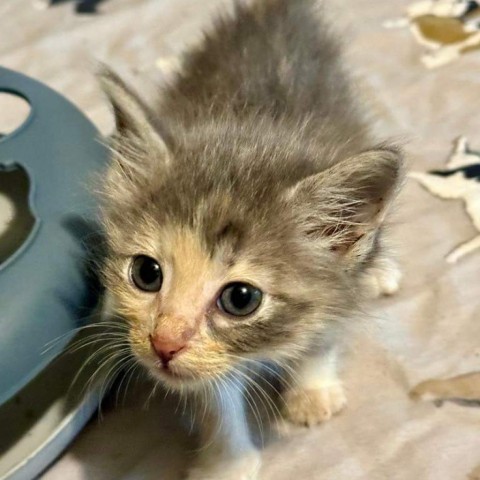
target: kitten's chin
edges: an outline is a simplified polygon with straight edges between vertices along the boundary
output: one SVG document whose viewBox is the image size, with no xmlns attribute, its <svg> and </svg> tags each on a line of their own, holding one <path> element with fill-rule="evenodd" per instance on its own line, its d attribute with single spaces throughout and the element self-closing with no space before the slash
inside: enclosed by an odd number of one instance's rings
<svg viewBox="0 0 480 480">
<path fill-rule="evenodd" d="M 167 368 L 161 367 L 154 367 L 149 369 L 154 376 L 154 377 L 170 385 L 182 387 L 190 384 L 198 382 L 198 380 L 196 377 L 189 373 L 181 371 L 178 369 Z"/>
<path fill-rule="evenodd" d="M 162 366 L 150 365 L 148 367 L 149 372 L 155 379 L 160 381 L 169 388 L 177 390 L 195 390 L 212 380 L 208 377 L 204 375 L 194 374 L 188 370 L 177 367 L 172 367 L 166 368 Z"/>
</svg>

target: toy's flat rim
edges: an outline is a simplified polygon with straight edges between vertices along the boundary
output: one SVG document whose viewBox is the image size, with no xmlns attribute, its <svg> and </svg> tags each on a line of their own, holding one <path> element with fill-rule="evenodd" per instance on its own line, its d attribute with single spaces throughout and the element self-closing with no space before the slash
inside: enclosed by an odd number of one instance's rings
<svg viewBox="0 0 480 480">
<path fill-rule="evenodd" d="M 32 423 L 27 422 L 28 427 L 22 426 L 16 427 L 7 435 L 6 463 L 1 462 L 0 480 L 23 480 L 36 478 L 54 462 L 76 437 L 98 408 L 106 391 L 104 387 L 108 374 L 103 373 L 97 377 L 90 387 L 89 383 L 93 374 L 98 371 L 98 364 L 84 363 L 90 354 L 79 350 L 69 359 L 57 360 L 43 370 L 31 386 L 27 386 L 17 401 L 10 400 L 10 404 L 2 414 L 3 419 L 19 419 L 28 413 L 24 410 L 29 404 L 28 402 L 40 395 L 40 407 Z M 47 384 L 56 378 L 54 390 L 44 390 L 43 385 Z M 81 378 L 77 378 L 78 372 L 82 374 Z M 32 435 L 27 434 L 31 431 Z"/>
<path fill-rule="evenodd" d="M 58 340 L 57 344 L 51 349 L 51 353 L 30 370 L 28 375 L 25 376 L 14 385 L 0 394 L 0 406 L 11 398 L 19 391 L 27 385 L 50 364 L 56 358 L 64 351 L 65 347 L 72 339 L 76 333 L 76 330 L 72 329 L 68 334 Z"/>
<path fill-rule="evenodd" d="M 2 152 L 2 167 L 9 169 L 14 168 L 17 159 L 12 157 L 11 153 L 12 149 L 20 139 L 22 134 L 28 133 L 37 121 L 41 121 L 41 115 L 42 105 L 47 101 L 47 106 L 55 105 L 60 99 L 73 111 L 78 113 L 83 119 L 79 124 L 93 137 L 92 152 L 98 155 L 99 162 L 92 162 L 92 168 L 100 167 L 104 154 L 97 146 L 101 144 L 97 140 L 99 133 L 96 127 L 75 104 L 48 86 L 33 78 L 7 68 L 0 66 L 0 91 L 14 94 L 26 100 L 30 106 L 30 113 L 21 125 L 0 140 L 0 152 Z M 60 340 L 42 356 L 37 357 L 33 363 L 27 368 L 23 367 L 13 379 L 3 384 L 0 393 L 0 405 L 6 402 L 31 381 L 53 361 L 64 349 L 66 345 L 76 332 L 80 320 L 73 322 L 73 316 L 70 324 L 65 320 L 58 331 Z M 32 239 L 42 233 L 42 228 L 46 223 L 37 221 L 39 217 L 32 199 L 36 185 L 28 162 L 19 162 L 19 164 L 26 170 L 31 182 L 29 202 L 30 210 L 36 221 L 28 236 L 21 245 L 0 267 L 0 279 L 4 272 L 17 265 L 27 250 L 35 243 Z M 86 289 L 84 294 L 88 296 L 87 302 L 92 313 L 95 309 L 94 300 L 97 294 Z M 8 309 L 6 314 L 8 318 Z"/>
<path fill-rule="evenodd" d="M 25 480 L 28 471 L 35 478 L 47 469 L 55 460 L 62 453 L 81 431 L 95 412 L 102 398 L 100 388 L 96 388 L 95 390 L 86 395 L 82 401 L 71 411 L 67 415 L 46 440 L 45 442 L 38 446 L 21 462 L 16 465 L 3 476 L 0 480 Z"/>
</svg>

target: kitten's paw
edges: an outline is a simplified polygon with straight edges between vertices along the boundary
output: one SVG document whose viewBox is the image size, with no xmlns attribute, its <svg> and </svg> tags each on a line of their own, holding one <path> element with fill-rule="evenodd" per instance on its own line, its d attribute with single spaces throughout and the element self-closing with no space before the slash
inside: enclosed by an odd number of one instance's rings
<svg viewBox="0 0 480 480">
<path fill-rule="evenodd" d="M 382 259 L 381 261 L 367 272 L 364 275 L 363 282 L 368 291 L 369 295 L 374 298 L 384 295 L 394 295 L 399 289 L 402 276 L 401 270 L 396 262 L 390 259 Z"/>
<path fill-rule="evenodd" d="M 219 458 L 215 456 L 201 456 L 187 474 L 186 480 L 259 480 L 259 472 L 261 464 L 260 454 L 254 451 L 238 457 L 233 457 L 229 456 L 224 458 Z"/>
<path fill-rule="evenodd" d="M 295 424 L 309 427 L 326 421 L 345 407 L 347 402 L 342 384 L 339 381 L 318 389 L 290 390 L 285 393 L 283 397 L 285 403 L 284 412 L 286 419 Z"/>
</svg>

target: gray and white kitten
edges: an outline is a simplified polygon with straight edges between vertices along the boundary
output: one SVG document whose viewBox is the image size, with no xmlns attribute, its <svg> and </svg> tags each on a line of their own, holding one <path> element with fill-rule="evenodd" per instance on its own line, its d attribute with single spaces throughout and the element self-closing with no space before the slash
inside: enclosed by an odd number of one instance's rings
<svg viewBox="0 0 480 480">
<path fill-rule="evenodd" d="M 283 368 L 295 377 L 282 394 L 283 413 L 293 423 L 313 425 L 327 419 L 345 406 L 345 396 L 336 372 L 336 345 L 347 324 L 359 314 L 361 301 L 372 287 L 379 293 L 392 293 L 398 286 L 399 273 L 392 262 L 382 256 L 382 227 L 386 211 L 402 179 L 402 157 L 397 147 L 373 140 L 343 68 L 339 46 L 320 19 L 313 0 L 257 0 L 248 5 L 236 5 L 234 15 L 219 18 L 201 45 L 185 55 L 183 71 L 162 91 L 158 103 L 147 107 L 113 72 L 103 72 L 102 83 L 113 106 L 117 128 L 111 142 L 112 160 L 102 187 L 108 252 L 102 276 L 117 313 L 126 319 L 128 347 L 153 376 L 172 389 L 203 398 L 209 421 L 203 430 L 205 445 L 189 475 L 189 480 L 256 478 L 260 462 L 246 426 L 243 390 L 252 369 L 266 361 Z"/>
</svg>

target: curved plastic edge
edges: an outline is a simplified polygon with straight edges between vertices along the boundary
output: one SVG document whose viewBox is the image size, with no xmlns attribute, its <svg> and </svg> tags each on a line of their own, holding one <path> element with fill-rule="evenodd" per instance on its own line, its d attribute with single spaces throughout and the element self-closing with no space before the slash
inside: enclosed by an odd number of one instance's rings
<svg viewBox="0 0 480 480">
<path fill-rule="evenodd" d="M 92 127 L 95 134 L 95 140 L 98 144 L 103 146 L 101 139 L 101 135 L 98 129 L 73 102 L 40 81 L 10 69 L 0 66 L 0 91 L 14 94 L 19 96 L 27 101 L 31 107 L 29 116 L 21 125 L 12 132 L 1 139 L 0 144 L 0 148 L 19 135 L 30 126 L 35 119 L 36 115 L 36 111 L 33 105 L 35 101 L 29 99 L 27 94 L 19 92 L 16 88 L 10 85 L 12 78 L 18 79 L 28 91 L 33 86 L 42 90 L 47 91 L 55 96 L 60 98 L 72 108 L 88 120 Z M 3 392 L 0 396 L 0 405 L 7 401 L 23 388 L 55 359 L 77 332 L 73 328 L 69 334 L 64 336 L 50 351 L 48 355 L 33 368 L 31 369 L 30 373 L 9 389 Z M 9 265 L 30 245 L 34 235 L 38 232 L 41 223 L 39 220 L 37 228 L 33 227 L 31 232 L 20 248 L 3 263 L 0 268 L 0 272 Z M 30 187 L 29 204 L 32 213 L 36 220 L 35 210 L 31 202 L 34 194 L 35 188 L 34 182 L 26 166 L 19 164 L 25 170 L 29 176 L 31 183 Z M 0 165 L 6 168 L 13 168 L 19 163 L 12 160 L 3 160 Z M 100 297 L 92 307 L 92 311 L 98 308 L 102 303 Z M 5 78 L 6 76 L 8 82 L 4 82 Z M 31 94 L 35 97 L 33 90 Z"/>
<path fill-rule="evenodd" d="M 0 84 L 0 92 L 7 93 L 17 96 L 21 98 L 27 102 L 30 108 L 29 114 L 25 120 L 13 131 L 1 138 L 0 139 L 0 144 L 6 142 L 20 134 L 24 129 L 28 127 L 33 120 L 35 115 L 35 109 L 31 101 L 26 95 L 21 92 L 10 87 L 2 87 Z M 2 74 L 0 70 L 0 79 Z"/>
<path fill-rule="evenodd" d="M 46 470 L 59 455 L 64 451 L 80 432 L 88 421 L 93 415 L 102 399 L 99 387 L 88 395 L 87 395 L 77 408 L 69 413 L 67 416 L 54 431 L 45 444 L 39 446 L 20 464 L 15 467 L 3 477 L 0 480 L 21 480 L 38 478 L 39 475 Z"/>
<path fill-rule="evenodd" d="M 64 348 L 72 339 L 76 333 L 76 330 L 72 330 L 69 334 L 64 336 L 53 349 L 53 353 L 49 356 L 45 356 L 43 360 L 38 363 L 34 368 L 32 368 L 29 374 L 20 380 L 13 386 L 9 389 L 3 392 L 0 396 L 0 406 L 14 396 L 19 391 L 23 388 L 39 374 L 62 352 Z"/>
<path fill-rule="evenodd" d="M 6 170 L 23 169 L 28 177 L 29 184 L 28 207 L 34 221 L 33 225 L 29 234 L 18 248 L 2 263 L 0 263 L 0 274 L 3 270 L 7 269 L 10 264 L 14 263 L 16 259 L 20 257 L 23 253 L 30 245 L 40 229 L 41 221 L 37 213 L 34 202 L 34 198 L 36 190 L 36 185 L 32 175 L 30 173 L 28 167 L 16 162 L 2 163 L 0 160 L 0 172 L 2 171 L 2 167 L 6 167 Z M 13 134 L 17 132 L 17 128 Z"/>
</svg>

